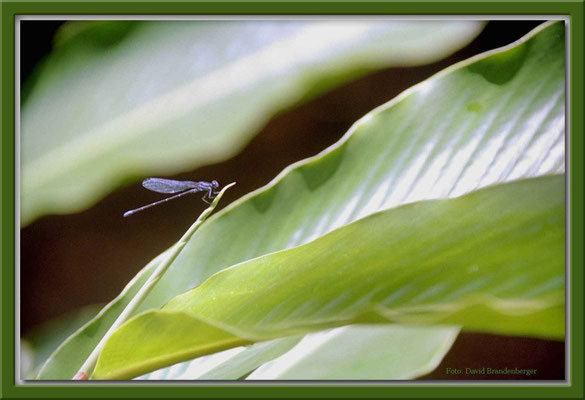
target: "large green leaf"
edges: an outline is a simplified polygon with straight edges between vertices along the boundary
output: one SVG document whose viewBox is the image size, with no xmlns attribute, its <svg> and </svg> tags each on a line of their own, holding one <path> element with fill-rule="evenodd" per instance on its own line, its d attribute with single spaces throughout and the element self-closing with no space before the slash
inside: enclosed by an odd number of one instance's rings
<svg viewBox="0 0 585 400">
<path fill-rule="evenodd" d="M 450 197 L 492 184 L 521 178 L 564 172 L 564 27 L 561 22 L 542 26 L 517 43 L 452 67 L 407 91 L 389 103 L 368 114 L 351 129 L 341 142 L 319 155 L 288 168 L 267 186 L 249 195 L 210 218 L 184 250 L 147 299 L 142 309 L 160 307 L 174 296 L 200 284 L 214 273 L 227 267 L 265 254 L 306 243 L 340 226 L 380 210 L 421 199 Z M 49 360 L 39 375 L 40 379 L 70 379 L 121 310 L 159 261 L 155 258 L 97 318 L 63 344 Z M 506 83 L 494 79 L 495 71 L 514 71 Z"/>
<path fill-rule="evenodd" d="M 250 374 L 246 379 L 394 379 L 411 379 L 431 372 L 442 359 L 451 346 L 457 336 L 459 329 L 448 327 L 410 327 L 395 325 L 354 325 L 306 335 L 299 344 L 300 336 L 296 336 L 256 343 L 248 347 L 240 347 L 198 358 L 192 361 L 180 363 L 142 376 L 138 379 L 161 380 L 235 380 Z"/>
<path fill-rule="evenodd" d="M 224 159 L 234 154 L 250 139 L 255 130 L 277 111 L 299 100 L 308 93 L 322 90 L 320 84 L 325 78 L 330 86 L 370 69 L 394 65 L 420 64 L 441 58 L 462 47 L 478 34 L 484 23 L 471 21 L 203 21 L 113 21 L 66 25 L 59 46 L 45 64 L 23 107 L 22 116 L 22 188 L 21 220 L 23 225 L 46 213 L 66 213 L 83 209 L 120 184 L 138 176 L 176 172 Z"/>
<path fill-rule="evenodd" d="M 374 379 L 393 380 L 412 379 L 433 371 L 450 348 L 458 334 L 458 328 L 438 327 L 434 328 L 392 325 L 369 326 L 365 325 L 353 325 L 307 335 L 300 344 L 283 356 L 262 366 L 246 378 L 252 380 L 316 380 L 335 379 L 339 380 Z"/>
<path fill-rule="evenodd" d="M 219 348 L 233 347 L 255 340 L 262 340 L 364 321 L 386 321 L 423 324 L 459 324 L 468 329 L 493 333 L 564 338 L 564 318 L 565 178 L 561 175 L 523 180 L 480 190 L 455 199 L 421 201 L 377 213 L 338 229 L 308 244 L 262 256 L 217 273 L 198 287 L 176 297 L 160 311 L 151 310 L 128 321 L 111 336 L 100 354 L 94 374 L 94 379 L 126 379 L 183 360 L 210 353 Z"/>
</svg>

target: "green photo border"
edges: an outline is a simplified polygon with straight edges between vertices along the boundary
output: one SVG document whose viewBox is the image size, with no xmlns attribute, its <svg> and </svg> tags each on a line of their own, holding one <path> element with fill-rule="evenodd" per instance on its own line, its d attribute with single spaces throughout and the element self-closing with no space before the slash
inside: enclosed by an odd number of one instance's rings
<svg viewBox="0 0 585 400">
<path fill-rule="evenodd" d="M 2 2 L 1 7 L 2 51 L 2 166 L 2 264 L 1 285 L 2 327 L 0 335 L 2 347 L 0 398 L 145 398 L 285 398 L 308 397 L 331 398 L 470 398 L 474 397 L 539 398 L 583 398 L 583 242 L 583 169 L 584 148 L 583 53 L 583 30 L 584 8 L 582 0 L 562 2 L 507 2 L 503 1 L 463 3 L 454 1 L 406 2 L 328 2 L 312 3 L 294 2 L 278 3 L 256 2 L 171 2 L 54 2 Z M 149 15 L 204 14 L 257 15 L 292 14 L 335 15 L 403 14 L 484 15 L 562 15 L 570 17 L 569 29 L 570 77 L 567 86 L 570 102 L 569 174 L 570 198 L 570 257 L 571 267 L 569 276 L 570 300 L 570 334 L 567 379 L 572 384 L 536 383 L 532 384 L 434 383 L 351 384 L 299 383 L 198 384 L 184 385 L 162 383 L 124 384 L 78 382 L 15 384 L 15 306 L 14 302 L 15 254 L 15 206 L 15 44 L 15 15 L 43 15 L 60 14 L 132 14 Z"/>
</svg>

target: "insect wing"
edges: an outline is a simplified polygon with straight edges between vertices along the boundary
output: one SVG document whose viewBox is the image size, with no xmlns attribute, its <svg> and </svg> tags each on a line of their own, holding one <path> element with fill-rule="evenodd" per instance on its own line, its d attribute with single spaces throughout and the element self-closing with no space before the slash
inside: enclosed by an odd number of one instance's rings
<svg viewBox="0 0 585 400">
<path fill-rule="evenodd" d="M 180 192 L 198 187 L 198 182 L 188 181 L 181 181 L 159 178 L 146 178 L 142 183 L 143 187 L 149 190 L 161 193 L 175 193 Z"/>
</svg>

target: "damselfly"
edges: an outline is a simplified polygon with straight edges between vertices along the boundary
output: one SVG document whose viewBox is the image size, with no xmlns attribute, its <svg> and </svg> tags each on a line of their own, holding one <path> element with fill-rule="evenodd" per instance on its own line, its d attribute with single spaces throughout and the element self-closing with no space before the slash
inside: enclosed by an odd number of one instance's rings
<svg viewBox="0 0 585 400">
<path fill-rule="evenodd" d="M 205 192 L 202 200 L 207 203 L 210 204 L 208 200 L 212 200 L 219 192 L 214 190 L 219 187 L 219 183 L 215 179 L 211 183 L 203 181 L 198 182 L 190 181 L 181 181 L 158 178 L 147 178 L 142 183 L 143 187 L 149 190 L 161 193 L 181 193 L 167 198 L 141 207 L 136 209 L 125 212 L 123 216 L 126 217 L 148 208 L 190 193 Z"/>
</svg>

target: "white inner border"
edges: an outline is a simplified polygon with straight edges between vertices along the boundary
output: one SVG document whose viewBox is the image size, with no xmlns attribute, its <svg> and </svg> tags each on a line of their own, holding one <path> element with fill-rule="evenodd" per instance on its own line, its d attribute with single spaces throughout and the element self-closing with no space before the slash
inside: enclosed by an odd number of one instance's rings
<svg viewBox="0 0 585 400">
<path fill-rule="evenodd" d="M 489 21 L 504 20 L 520 21 L 533 20 L 564 21 L 566 35 L 565 62 L 566 68 L 565 89 L 566 87 L 565 122 L 566 219 L 565 316 L 565 381 L 542 381 L 510 382 L 505 380 L 449 381 L 418 382 L 378 381 L 302 381 L 304 385 L 308 384 L 319 385 L 335 385 L 346 384 L 350 385 L 365 384 L 374 386 L 397 385 L 401 386 L 440 385 L 476 386 L 480 385 L 499 386 L 570 386 L 572 374 L 570 366 L 571 355 L 569 343 L 571 342 L 570 319 L 570 284 L 571 280 L 570 223 L 570 176 L 570 106 L 571 102 L 570 81 L 571 74 L 570 67 L 570 17 L 559 15 L 460 15 L 443 16 L 427 15 L 383 16 L 377 15 L 370 16 L 332 15 L 315 16 L 295 15 L 238 16 L 224 15 L 207 15 L 201 16 L 179 15 L 166 16 L 136 15 L 16 15 L 15 20 L 15 218 L 15 251 L 15 386 L 35 386 L 39 384 L 52 386 L 74 384 L 76 382 L 24 381 L 20 375 L 20 341 L 21 337 L 20 322 L 20 170 L 20 21 L 38 21 L 119 20 L 210 20 L 214 21 L 231 20 L 366 20 L 370 21 L 391 20 L 423 20 L 427 21 L 458 20 L 485 20 Z M 206 385 L 265 385 L 274 386 L 294 384 L 298 381 L 282 381 L 266 382 L 240 381 L 196 382 L 189 381 L 193 386 Z M 185 385 L 186 381 L 125 381 L 113 384 L 131 386 L 150 384 L 159 385 L 163 382 L 167 385 Z M 112 385 L 112 382 L 92 382 L 92 385 Z"/>
</svg>

